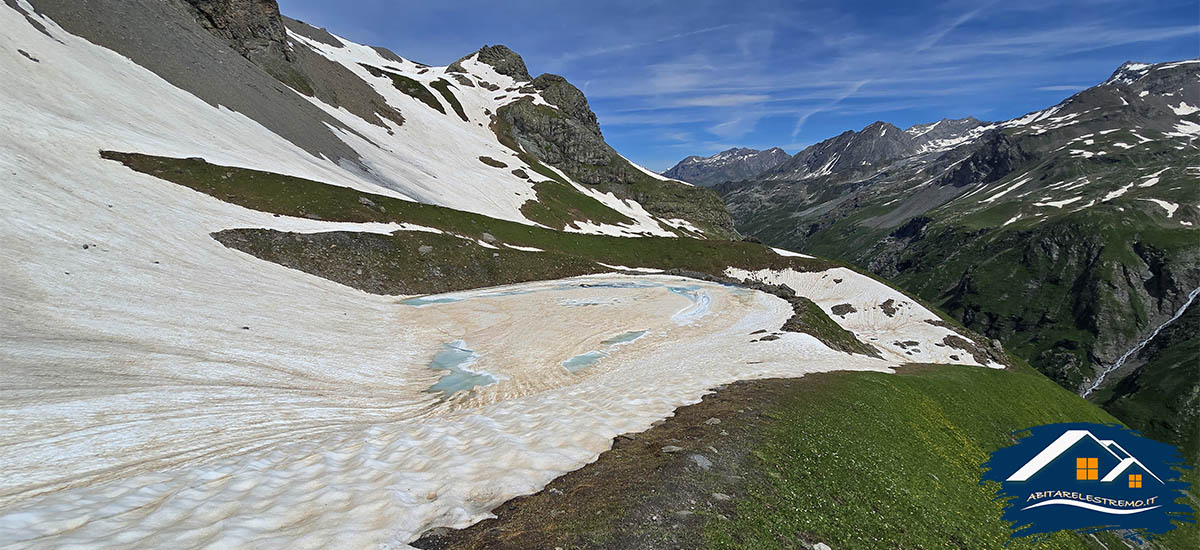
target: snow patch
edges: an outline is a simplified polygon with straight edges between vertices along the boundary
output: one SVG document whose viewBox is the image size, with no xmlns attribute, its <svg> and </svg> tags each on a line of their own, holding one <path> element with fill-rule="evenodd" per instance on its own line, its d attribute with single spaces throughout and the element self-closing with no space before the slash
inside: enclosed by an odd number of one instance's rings
<svg viewBox="0 0 1200 550">
<path fill-rule="evenodd" d="M 1134 187 L 1134 183 L 1130 183 L 1114 191 L 1107 193 L 1101 200 L 1101 202 L 1108 202 L 1123 195 L 1127 192 Z"/>
<path fill-rule="evenodd" d="M 1082 196 L 1079 196 L 1071 198 L 1062 200 L 1054 201 L 1040 202 L 1034 203 L 1034 206 L 1044 207 L 1048 207 L 1061 208 L 1066 205 L 1082 200 Z"/>
<path fill-rule="evenodd" d="M 1200 108 L 1195 107 L 1190 105 L 1185 102 L 1181 101 L 1179 105 L 1177 106 L 1168 105 L 1171 109 L 1176 115 L 1185 116 L 1193 113 L 1200 112 Z"/>
<path fill-rule="evenodd" d="M 1167 214 L 1167 218 L 1171 218 L 1175 212 L 1179 208 L 1178 204 L 1165 201 L 1158 199 L 1149 198 L 1141 199 L 1142 200 L 1152 202 L 1163 208 Z"/>
<path fill-rule="evenodd" d="M 796 257 L 807 258 L 811 259 L 815 257 L 812 256 L 783 249 L 772 247 L 770 248 L 777 254 L 781 256 L 790 257 Z"/>
</svg>

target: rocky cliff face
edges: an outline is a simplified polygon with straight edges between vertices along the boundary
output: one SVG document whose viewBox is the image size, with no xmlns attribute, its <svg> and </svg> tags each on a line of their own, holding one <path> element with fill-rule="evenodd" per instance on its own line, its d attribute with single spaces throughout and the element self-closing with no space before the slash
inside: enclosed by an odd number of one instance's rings
<svg viewBox="0 0 1200 550">
<path fill-rule="evenodd" d="M 761 151 L 747 148 L 732 148 L 709 157 L 689 156 L 663 173 L 664 176 L 702 186 L 709 187 L 725 182 L 751 179 L 775 167 L 791 158 L 784 150 L 777 147 Z"/>
<path fill-rule="evenodd" d="M 1001 131 L 993 130 L 983 135 L 978 142 L 972 145 L 970 155 L 946 171 L 938 181 L 938 185 L 950 185 L 959 188 L 973 184 L 994 182 L 1010 174 L 1019 166 L 1030 160 L 1034 157 Z"/>
<path fill-rule="evenodd" d="M 277 3 L 272 0 L 186 0 L 187 4 L 196 12 L 198 22 L 205 28 L 214 34 L 225 39 L 242 55 L 251 58 L 275 57 L 290 60 L 291 55 L 287 43 L 286 31 Z"/>
<path fill-rule="evenodd" d="M 496 113 L 496 130 L 519 150 L 561 170 L 576 181 L 621 198 L 637 201 L 650 213 L 661 218 L 687 220 L 711 237 L 725 238 L 736 236 L 731 218 L 716 194 L 708 190 L 657 177 L 635 167 L 605 142 L 597 118 L 582 92 L 560 75 L 544 74 L 530 80 L 529 87 L 537 91 L 551 106 L 539 104 L 530 99 L 518 100 L 499 108 Z M 504 46 L 486 46 L 475 54 L 477 59 L 516 79 L 529 78 L 521 57 Z"/>
<path fill-rule="evenodd" d="M 331 105 L 343 107 L 370 122 L 383 126 L 383 118 L 403 125 L 403 116 L 367 84 L 343 67 L 314 52 L 302 44 L 291 44 L 287 36 L 288 30 L 340 48 L 341 43 L 327 32 L 281 15 L 278 5 L 274 0 L 185 0 L 200 25 L 270 75 L 300 93 L 317 98 Z"/>
</svg>

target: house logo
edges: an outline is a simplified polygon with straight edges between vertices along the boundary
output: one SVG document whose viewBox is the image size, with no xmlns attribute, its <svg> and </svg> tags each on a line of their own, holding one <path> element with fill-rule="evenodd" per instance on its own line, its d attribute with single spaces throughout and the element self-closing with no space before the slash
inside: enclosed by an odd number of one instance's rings
<svg viewBox="0 0 1200 550">
<path fill-rule="evenodd" d="M 1062 530 L 1086 531 L 1119 530 L 1134 538 L 1150 538 L 1174 529 L 1177 525 L 1194 522 L 1194 513 L 1184 496 L 1189 484 L 1179 478 L 1186 467 L 1176 447 L 1142 437 L 1136 432 L 1118 425 L 1066 423 L 1039 426 L 1013 435 L 1027 434 L 1011 446 L 997 450 L 983 466 L 986 470 L 981 483 L 998 482 L 1000 486 L 997 498 L 1005 503 L 1003 518 L 1013 523 L 1014 537 L 1045 534 Z"/>
</svg>

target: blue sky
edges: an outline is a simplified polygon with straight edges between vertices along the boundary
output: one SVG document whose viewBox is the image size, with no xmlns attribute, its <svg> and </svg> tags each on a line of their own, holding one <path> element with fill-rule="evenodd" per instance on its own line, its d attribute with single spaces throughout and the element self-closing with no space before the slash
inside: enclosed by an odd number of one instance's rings
<svg viewBox="0 0 1200 550">
<path fill-rule="evenodd" d="M 708 155 L 733 146 L 761 148 L 779 146 L 791 153 L 848 129 L 859 129 L 878 119 L 901 126 L 967 116 L 1000 121 L 1051 105 L 1080 89 L 1099 83 L 1126 60 L 1153 62 L 1200 57 L 1200 4 L 1196 1 L 1073 1 L 1028 0 L 923 2 L 669 1 L 497 1 L 398 2 L 383 0 L 280 0 L 282 12 L 358 42 L 386 46 L 406 58 L 442 66 L 486 44 L 505 44 L 522 55 L 532 74 L 560 73 L 585 92 L 610 144 L 631 159 L 659 171 L 690 154 Z"/>
</svg>

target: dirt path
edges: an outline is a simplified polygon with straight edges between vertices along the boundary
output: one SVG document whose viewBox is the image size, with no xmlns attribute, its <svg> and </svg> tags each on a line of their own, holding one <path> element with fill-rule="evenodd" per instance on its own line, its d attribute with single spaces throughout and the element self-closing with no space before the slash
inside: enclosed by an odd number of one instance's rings
<svg viewBox="0 0 1200 550">
<path fill-rule="evenodd" d="M 733 501 L 742 493 L 749 454 L 761 436 L 761 428 L 775 421 L 770 415 L 771 408 L 800 385 L 821 384 L 824 377 L 818 375 L 797 379 L 774 379 L 735 383 L 705 397 L 701 403 L 677 409 L 676 415 L 641 433 L 618 436 L 612 449 L 588 466 L 560 477 L 538 493 L 509 501 L 493 511 L 499 518 L 484 521 L 462 530 L 435 529 L 412 545 L 428 550 L 563 548 L 623 548 L 662 549 L 703 547 L 704 527 L 709 518 L 733 514 Z"/>
</svg>

